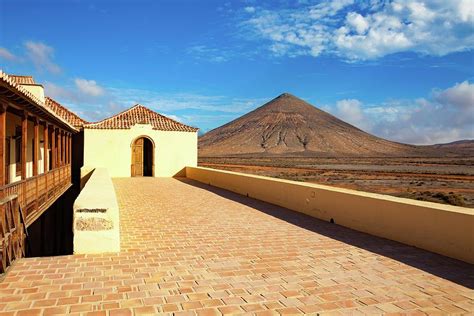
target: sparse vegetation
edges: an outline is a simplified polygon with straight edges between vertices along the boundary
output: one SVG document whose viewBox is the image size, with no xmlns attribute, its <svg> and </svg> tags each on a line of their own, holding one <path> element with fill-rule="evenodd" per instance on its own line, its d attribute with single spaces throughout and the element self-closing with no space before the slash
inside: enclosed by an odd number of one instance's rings
<svg viewBox="0 0 474 316">
<path fill-rule="evenodd" d="M 291 180 L 316 183 L 364 191 L 379 193 L 420 200 L 474 208 L 474 171 L 472 167 L 474 163 L 474 158 L 459 158 L 452 161 L 448 158 L 346 158 L 272 157 L 224 157 L 220 158 L 200 158 L 200 165 L 214 168 L 267 176 Z"/>
<path fill-rule="evenodd" d="M 446 193 L 440 192 L 422 191 L 424 192 L 414 192 L 406 196 L 402 196 L 405 197 L 412 198 L 418 200 L 433 202 L 448 204 L 456 206 L 467 206 L 464 198 L 461 194 L 457 194 L 453 192 Z"/>
</svg>

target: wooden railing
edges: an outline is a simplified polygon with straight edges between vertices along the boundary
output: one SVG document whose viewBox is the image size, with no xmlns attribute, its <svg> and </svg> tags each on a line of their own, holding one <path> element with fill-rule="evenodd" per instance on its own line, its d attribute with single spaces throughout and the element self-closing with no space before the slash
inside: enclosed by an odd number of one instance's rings
<svg viewBox="0 0 474 316">
<path fill-rule="evenodd" d="M 15 194 L 18 196 L 18 201 L 25 214 L 27 225 L 31 224 L 51 203 L 58 198 L 71 183 L 71 170 L 70 165 L 65 165 L 42 174 L 20 181 L 6 185 L 0 189 L 3 194 L 2 196 L 9 196 Z"/>
<path fill-rule="evenodd" d="M 25 256 L 25 239 L 27 232 L 25 218 L 19 205 L 17 194 L 13 194 L 0 199 L 0 263 L 0 273 L 4 273 L 14 260 L 19 259 Z"/>
</svg>

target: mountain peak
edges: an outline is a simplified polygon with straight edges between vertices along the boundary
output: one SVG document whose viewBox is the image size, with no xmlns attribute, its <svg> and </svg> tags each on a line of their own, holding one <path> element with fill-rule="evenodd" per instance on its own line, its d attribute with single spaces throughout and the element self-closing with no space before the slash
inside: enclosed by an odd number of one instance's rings
<svg viewBox="0 0 474 316">
<path fill-rule="evenodd" d="M 402 144 L 395 143 L 370 135 L 351 125 L 313 106 L 307 102 L 289 93 L 283 93 L 260 107 L 226 124 L 207 133 L 199 139 L 200 155 L 204 156 L 249 155 L 287 155 L 302 154 L 312 156 L 382 156 L 389 155 L 402 156 L 419 154 L 416 148 Z"/>
<path fill-rule="evenodd" d="M 296 100 L 305 102 L 303 100 L 296 96 L 290 93 L 286 92 L 284 92 L 271 101 L 281 99 L 283 100 L 294 101 Z"/>
<path fill-rule="evenodd" d="M 265 104 L 258 109 L 264 110 L 268 110 L 280 112 L 309 111 L 316 108 L 305 101 L 289 93 L 285 92 L 276 97 Z"/>
</svg>

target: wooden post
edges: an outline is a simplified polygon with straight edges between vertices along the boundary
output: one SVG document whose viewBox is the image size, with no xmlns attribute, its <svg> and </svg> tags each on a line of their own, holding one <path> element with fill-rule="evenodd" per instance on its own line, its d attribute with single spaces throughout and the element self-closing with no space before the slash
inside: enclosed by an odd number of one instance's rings
<svg viewBox="0 0 474 316">
<path fill-rule="evenodd" d="M 28 119 L 28 115 L 26 111 L 23 112 L 22 121 L 22 134 L 21 141 L 22 139 L 21 150 L 21 180 L 25 180 L 27 176 L 26 170 L 27 150 L 27 145 L 28 131 L 27 127 Z"/>
<path fill-rule="evenodd" d="M 49 145 L 49 126 L 46 121 L 44 125 L 43 136 L 43 142 L 44 152 L 43 157 L 44 173 L 47 173 L 49 165 L 49 153 L 48 149 Z"/>
<path fill-rule="evenodd" d="M 69 136 L 68 140 L 69 142 L 69 161 L 68 176 L 69 174 L 68 181 L 70 183 L 72 183 L 72 133 L 70 133 Z"/>
<path fill-rule="evenodd" d="M 22 130 L 21 141 L 22 139 L 21 148 L 21 180 L 24 182 L 21 184 L 21 188 L 23 204 L 22 208 L 26 209 L 27 207 L 27 203 L 26 180 L 25 182 L 27 175 L 26 168 L 27 152 L 27 148 L 28 128 L 27 130 L 28 122 L 28 113 L 24 110 L 22 117 Z"/>
<path fill-rule="evenodd" d="M 0 189 L 1 187 L 0 194 L 0 198 L 4 197 L 3 190 L 3 186 L 7 184 L 8 180 L 6 177 L 6 168 L 10 166 L 5 166 L 6 160 L 6 109 L 6 105 L 0 103 Z"/>
<path fill-rule="evenodd" d="M 43 136 L 43 149 L 44 147 L 43 156 L 43 172 L 45 184 L 44 189 L 44 195 L 45 203 L 48 199 L 48 176 L 46 173 L 48 172 L 49 162 L 48 160 L 49 156 L 48 152 L 49 142 L 49 127 L 47 122 L 44 123 Z"/>
<path fill-rule="evenodd" d="M 39 196 L 38 191 L 39 187 L 39 183 L 37 175 L 38 175 L 38 170 L 39 148 L 39 122 L 37 117 L 35 117 L 34 120 L 34 136 L 33 141 L 34 145 L 33 158 L 33 176 L 36 177 L 34 181 L 35 181 L 35 213 L 38 209 L 39 204 L 38 200 Z"/>
<path fill-rule="evenodd" d="M 71 134 L 69 133 L 67 133 L 66 141 L 67 143 L 66 160 L 66 164 L 69 165 L 70 163 L 70 140 Z"/>
<path fill-rule="evenodd" d="M 72 156 L 73 152 L 72 147 L 72 134 L 70 134 L 69 137 L 69 162 L 72 166 Z"/>
<path fill-rule="evenodd" d="M 56 154 L 55 150 L 56 146 L 56 130 L 53 125 L 52 128 L 52 137 L 51 160 L 51 164 L 53 170 L 55 168 Z"/>
<path fill-rule="evenodd" d="M 59 130 L 58 133 L 58 167 L 61 167 L 62 165 L 62 138 L 63 134 L 62 130 Z"/>
<path fill-rule="evenodd" d="M 56 168 L 59 168 L 61 165 L 61 131 L 58 127 L 56 134 L 57 139 L 56 140 L 56 148 L 57 154 L 56 158 L 57 158 L 56 164 Z"/>
<path fill-rule="evenodd" d="M 52 173 L 53 181 L 52 186 L 54 191 L 55 183 L 55 174 L 54 170 L 56 166 L 56 161 L 57 157 L 55 149 L 56 147 L 56 130 L 54 126 L 52 126 L 52 137 L 51 156 L 51 162 L 52 168 L 50 169 L 54 171 Z M 49 195 L 49 192 L 48 193 Z"/>
<path fill-rule="evenodd" d="M 68 158 L 69 168 L 67 168 L 68 179 L 68 183 L 72 183 L 72 135 L 73 134 L 69 133 L 68 138 Z"/>
<path fill-rule="evenodd" d="M 62 180 L 62 174 L 61 170 L 62 162 L 62 130 L 58 129 L 58 166 L 59 170 L 58 171 L 58 175 L 59 179 L 57 183 L 60 187 Z"/>
<path fill-rule="evenodd" d="M 58 165 L 60 168 L 63 164 L 63 131 L 61 130 L 59 130 L 58 148 L 58 155 L 59 161 Z"/>
<path fill-rule="evenodd" d="M 58 168 L 60 165 L 60 141 L 59 143 L 60 137 L 60 131 L 58 127 L 56 130 L 56 146 L 55 151 L 56 157 L 55 164 L 55 168 Z"/>
<path fill-rule="evenodd" d="M 34 136 L 33 140 L 34 144 L 33 161 L 33 176 L 37 176 L 38 174 L 38 170 L 39 150 L 39 124 L 38 119 L 36 116 L 34 119 Z"/>
<path fill-rule="evenodd" d="M 68 134 L 66 131 L 64 134 L 64 165 L 67 165 L 68 163 L 67 159 L 68 151 L 68 142 L 67 140 Z"/>
<path fill-rule="evenodd" d="M 62 131 L 62 160 L 62 164 L 63 166 L 66 165 L 66 159 L 65 161 L 66 155 L 65 156 L 66 151 L 66 145 L 65 138 L 66 140 L 66 135 L 64 131 Z"/>
</svg>

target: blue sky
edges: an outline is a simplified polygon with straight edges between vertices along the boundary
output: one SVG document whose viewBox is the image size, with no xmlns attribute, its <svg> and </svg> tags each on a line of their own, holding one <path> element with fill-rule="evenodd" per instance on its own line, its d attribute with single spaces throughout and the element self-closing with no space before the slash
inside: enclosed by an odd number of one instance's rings
<svg viewBox="0 0 474 316">
<path fill-rule="evenodd" d="M 438 143 L 474 137 L 474 7 L 470 0 L 450 1 L 296 1 L 108 1 L 46 1 L 0 0 L 0 68 L 9 73 L 32 75 L 45 86 L 45 93 L 91 121 L 98 120 L 138 103 L 206 131 L 223 124 L 257 107 L 284 92 L 289 92 L 367 131 L 392 140 L 420 144 Z"/>
</svg>

